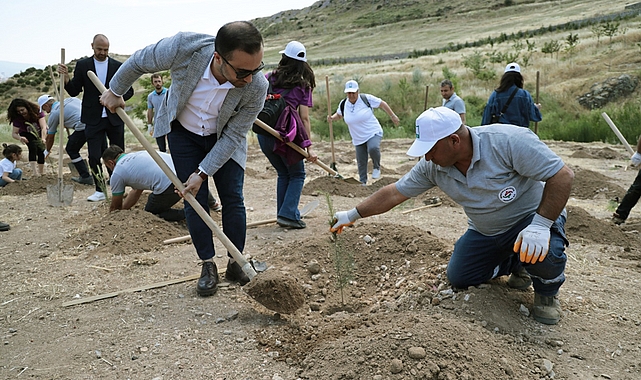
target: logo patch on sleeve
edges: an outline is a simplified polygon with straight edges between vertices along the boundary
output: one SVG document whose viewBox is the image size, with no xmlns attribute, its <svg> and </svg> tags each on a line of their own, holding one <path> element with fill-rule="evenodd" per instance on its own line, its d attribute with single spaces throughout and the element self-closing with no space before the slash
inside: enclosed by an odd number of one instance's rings
<svg viewBox="0 0 641 380">
<path fill-rule="evenodd" d="M 516 198 L 517 193 L 515 187 L 511 186 L 509 186 L 501 190 L 498 196 L 501 201 L 505 203 L 508 203 L 512 201 Z"/>
</svg>

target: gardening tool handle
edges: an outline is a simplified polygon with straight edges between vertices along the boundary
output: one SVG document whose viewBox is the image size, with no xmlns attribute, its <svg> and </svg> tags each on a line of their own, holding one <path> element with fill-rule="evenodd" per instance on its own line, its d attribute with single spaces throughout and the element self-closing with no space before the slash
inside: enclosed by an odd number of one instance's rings
<svg viewBox="0 0 641 380">
<path fill-rule="evenodd" d="M 335 165 L 336 160 L 335 159 L 334 138 L 333 131 L 333 126 L 331 117 L 328 117 L 329 132 L 330 142 L 331 144 L 332 162 Z M 331 108 L 330 93 L 329 80 L 328 76 L 325 76 L 326 88 L 327 96 L 327 100 L 328 116 L 332 116 Z"/>
<path fill-rule="evenodd" d="M 254 123 L 269 133 L 280 141 L 284 142 L 279 132 L 278 132 L 268 125 L 259 119 L 256 119 Z M 332 169 L 321 161 L 319 158 L 314 163 L 321 167 L 330 174 L 335 176 L 339 176 L 339 173 Z M 309 155 L 305 150 L 301 148 L 297 145 L 292 142 L 285 142 L 286 144 L 306 158 L 308 159 Z"/>
<path fill-rule="evenodd" d="M 633 155 L 636 151 L 632 148 L 616 126 L 607 114 L 608 113 L 604 112 L 601 115 L 605 120 L 612 130 L 629 153 L 629 154 Z"/>
<path fill-rule="evenodd" d="M 540 77 L 540 73 L 537 69 L 536 76 L 536 86 L 535 99 L 535 103 L 538 104 L 539 102 L 539 89 Z M 534 125 L 534 131 L 538 136 L 538 122 L 535 122 Z"/>
<path fill-rule="evenodd" d="M 251 279 L 257 275 L 256 271 L 213 220 L 211 217 L 197 201 L 193 195 L 188 192 L 184 197 L 231 254 L 233 258 L 241 267 L 244 273 Z M 123 109 L 119 106 L 115 111 L 134 135 L 175 186 L 176 189 L 182 193 L 186 187 L 183 184 L 159 155 L 151 144 L 142 133 Z M 88 71 L 88 76 L 102 94 L 107 90 L 97 77 L 92 71 Z M 206 181 L 203 185 L 207 186 Z"/>
<path fill-rule="evenodd" d="M 58 126 L 59 136 L 59 147 L 58 176 L 60 191 L 62 191 L 62 187 L 63 171 L 62 169 L 63 165 L 63 137 L 64 133 L 61 131 L 66 130 L 64 120 L 64 81 L 60 79 L 59 102 L 59 122 Z M 61 64 L 65 64 L 65 49 L 61 47 Z"/>
</svg>

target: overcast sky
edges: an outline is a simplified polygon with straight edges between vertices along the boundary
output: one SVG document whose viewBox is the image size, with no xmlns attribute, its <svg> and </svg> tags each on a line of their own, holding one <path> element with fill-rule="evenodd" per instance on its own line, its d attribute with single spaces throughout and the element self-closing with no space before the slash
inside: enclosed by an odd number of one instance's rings
<svg viewBox="0 0 641 380">
<path fill-rule="evenodd" d="M 126 0 L 0 0 L 0 61 L 7 61 L 43 65 L 58 63 L 60 59 L 60 49 L 65 48 L 67 61 L 92 54 L 90 43 L 94 35 L 100 33 L 106 35 L 110 41 L 110 52 L 120 54 L 131 54 L 139 49 L 180 31 L 200 32 L 215 35 L 218 29 L 227 22 L 269 16 L 284 10 L 301 9 L 311 5 L 318 0 Z"/>
</svg>

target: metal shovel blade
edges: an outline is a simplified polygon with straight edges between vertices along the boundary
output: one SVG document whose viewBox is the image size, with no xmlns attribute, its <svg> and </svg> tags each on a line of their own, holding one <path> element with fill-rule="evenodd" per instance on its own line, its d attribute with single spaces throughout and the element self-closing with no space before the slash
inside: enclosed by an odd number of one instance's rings
<svg viewBox="0 0 641 380">
<path fill-rule="evenodd" d="M 70 184 L 64 185 L 60 179 L 57 184 L 47 186 L 47 198 L 50 205 L 56 207 L 68 206 L 72 203 L 74 186 Z"/>
</svg>

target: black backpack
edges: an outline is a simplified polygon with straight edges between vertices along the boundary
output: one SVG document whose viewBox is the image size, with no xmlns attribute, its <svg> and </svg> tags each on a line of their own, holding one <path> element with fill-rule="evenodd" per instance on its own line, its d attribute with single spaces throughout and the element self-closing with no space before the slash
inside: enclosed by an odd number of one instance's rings
<svg viewBox="0 0 641 380">
<path fill-rule="evenodd" d="M 271 75 L 268 80 L 269 84 L 266 97 L 263 108 L 256 118 L 260 120 L 272 128 L 275 128 L 279 118 L 282 113 L 287 106 L 287 103 L 285 97 L 292 89 L 288 89 L 279 94 L 272 91 Z M 251 130 L 257 134 L 272 136 L 270 133 L 254 123 Z"/>
<path fill-rule="evenodd" d="M 341 111 L 341 114 L 344 115 L 345 101 L 346 103 L 347 98 L 343 98 L 339 104 L 339 107 Z M 368 106 L 366 107 L 372 108 L 367 98 L 364 94 L 359 94 L 362 101 Z"/>
</svg>

